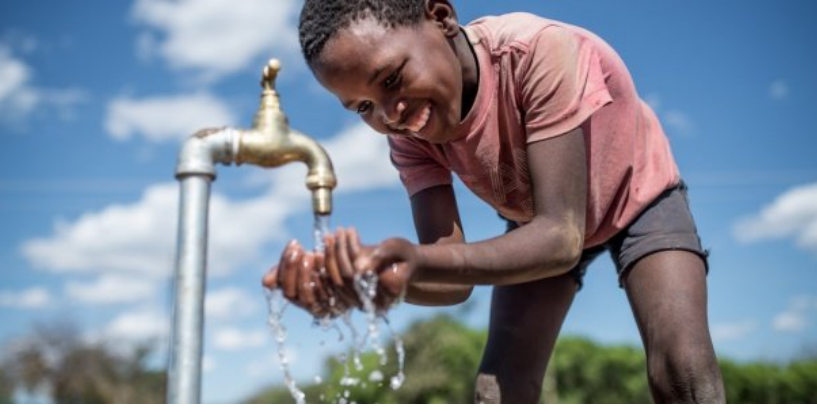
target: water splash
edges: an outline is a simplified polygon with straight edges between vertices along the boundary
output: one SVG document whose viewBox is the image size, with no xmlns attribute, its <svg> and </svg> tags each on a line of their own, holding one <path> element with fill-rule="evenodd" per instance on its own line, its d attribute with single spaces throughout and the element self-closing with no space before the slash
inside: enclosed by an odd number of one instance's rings
<svg viewBox="0 0 817 412">
<path fill-rule="evenodd" d="M 388 361 L 387 352 L 380 340 L 380 330 L 378 326 L 378 320 L 382 319 L 393 339 L 398 363 L 398 373 L 389 379 L 389 386 L 394 390 L 400 388 L 405 380 L 404 369 L 405 354 L 401 337 L 394 332 L 385 315 L 378 313 L 375 302 L 377 292 L 378 276 L 372 271 L 355 276 L 353 285 L 362 305 L 362 311 L 367 325 L 365 335 L 361 336 L 352 319 L 352 311 L 349 310 L 339 316 L 350 332 L 351 348 L 351 362 L 357 372 L 364 371 L 364 366 L 361 360 L 361 354 L 368 346 L 379 356 L 379 366 L 385 366 Z M 285 385 L 297 403 L 301 404 L 306 402 L 305 394 L 297 386 L 291 375 L 284 345 L 286 331 L 282 321 L 287 304 L 280 289 L 271 291 L 265 290 L 269 307 L 269 323 L 273 330 L 278 349 L 278 355 Z M 336 358 L 343 368 L 343 375 L 338 383 L 344 388 L 335 398 L 336 402 L 343 404 L 356 403 L 348 398 L 352 395 L 348 388 L 357 387 L 365 387 L 367 381 L 381 386 L 386 378 L 379 369 L 372 370 L 367 377 L 353 377 L 349 367 L 350 359 L 346 352 L 342 352 Z M 330 216 L 315 214 L 313 237 L 315 252 L 325 251 L 324 236 L 330 233 Z M 337 317 L 314 318 L 314 326 L 318 326 L 325 333 L 332 329 L 338 332 L 338 342 L 344 341 L 344 334 L 337 322 Z M 314 376 L 316 385 L 324 382 L 321 376 Z M 321 339 L 321 348 L 326 343 Z M 321 400 L 325 400 L 325 396 L 321 394 Z"/>
<path fill-rule="evenodd" d="M 383 315 L 383 320 L 393 339 L 398 361 L 398 373 L 390 379 L 390 387 L 394 390 L 400 389 L 405 379 L 404 369 L 405 361 L 405 352 L 402 339 L 394 330 L 391 326 L 387 318 Z"/>
<path fill-rule="evenodd" d="M 378 317 L 374 301 L 377 291 L 377 284 L 378 278 L 374 272 L 370 271 L 360 275 L 356 276 L 354 280 L 355 289 L 363 305 L 363 310 L 366 316 L 367 324 L 367 334 L 364 338 L 363 343 L 364 347 L 367 340 L 368 340 L 372 348 L 380 358 L 380 366 L 386 365 L 388 358 L 385 350 L 380 343 L 379 334 L 379 329 L 377 325 Z"/>
<path fill-rule="evenodd" d="M 283 323 L 283 317 L 287 304 L 280 289 L 269 290 L 265 289 L 266 298 L 269 305 L 269 311 L 268 322 L 274 333 L 274 337 L 277 345 L 280 367 L 284 375 L 284 381 L 285 385 L 296 402 L 296 403 L 301 404 L 305 403 L 305 394 L 297 386 L 289 370 L 289 361 L 286 355 L 285 343 L 286 337 L 286 329 Z"/>
</svg>

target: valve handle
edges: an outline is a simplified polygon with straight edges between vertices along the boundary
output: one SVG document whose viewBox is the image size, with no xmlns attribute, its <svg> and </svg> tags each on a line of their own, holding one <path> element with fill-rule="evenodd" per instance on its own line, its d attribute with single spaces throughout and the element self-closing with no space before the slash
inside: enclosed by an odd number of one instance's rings
<svg viewBox="0 0 817 412">
<path fill-rule="evenodd" d="M 263 68 L 262 72 L 261 87 L 266 91 L 275 91 L 275 81 L 279 72 L 281 68 L 281 64 L 279 60 L 274 58 L 269 60 L 268 64 Z"/>
</svg>

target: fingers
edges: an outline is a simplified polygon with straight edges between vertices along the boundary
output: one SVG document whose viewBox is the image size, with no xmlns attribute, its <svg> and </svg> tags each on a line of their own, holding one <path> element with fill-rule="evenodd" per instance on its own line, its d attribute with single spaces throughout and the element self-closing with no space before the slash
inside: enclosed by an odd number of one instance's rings
<svg viewBox="0 0 817 412">
<path fill-rule="evenodd" d="M 350 258 L 350 252 L 349 239 L 346 232 L 343 228 L 338 228 L 336 233 L 337 243 L 337 248 L 336 255 L 341 273 L 344 278 L 349 279 L 354 278 L 354 267 Z"/>
<path fill-rule="evenodd" d="M 326 272 L 324 267 L 325 263 L 325 257 L 323 253 L 316 253 L 315 256 L 314 270 L 312 272 L 312 281 L 315 285 L 315 293 L 316 299 L 320 302 L 328 302 L 330 297 L 330 291 L 325 284 L 327 280 Z"/>
<path fill-rule="evenodd" d="M 326 252 L 325 267 L 328 275 L 335 286 L 341 286 L 344 284 L 338 263 L 338 258 L 336 249 L 337 245 L 336 237 L 331 236 L 327 236 L 324 238 L 325 244 L 325 254 Z"/>
<path fill-rule="evenodd" d="M 349 228 L 347 232 L 350 257 L 351 262 L 355 262 L 361 254 L 362 247 L 359 236 L 357 232 L 354 228 Z"/>
<path fill-rule="evenodd" d="M 302 260 L 302 263 L 298 267 L 298 279 L 297 281 L 298 297 L 299 304 L 303 307 L 309 309 L 315 305 L 315 296 L 314 289 L 316 285 L 313 279 L 314 263 L 314 255 L 310 254 L 306 254 Z"/>
<path fill-rule="evenodd" d="M 278 266 L 276 265 L 269 269 L 269 270 L 262 278 L 262 285 L 267 288 L 272 289 L 276 288 L 278 285 Z"/>
<path fill-rule="evenodd" d="M 300 245 L 295 241 L 289 243 L 285 250 L 281 259 L 281 263 L 279 267 L 279 280 L 282 284 L 284 296 L 290 300 L 297 298 L 297 281 L 299 270 L 299 264 L 303 258 L 304 252 Z"/>
</svg>

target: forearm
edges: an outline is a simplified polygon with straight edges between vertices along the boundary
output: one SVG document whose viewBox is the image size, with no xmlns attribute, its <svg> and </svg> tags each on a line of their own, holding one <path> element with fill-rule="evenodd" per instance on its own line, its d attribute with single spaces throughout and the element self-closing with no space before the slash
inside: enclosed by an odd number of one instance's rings
<svg viewBox="0 0 817 412">
<path fill-rule="evenodd" d="M 414 277 L 417 282 L 444 283 L 466 285 L 486 284 L 501 285 L 522 283 L 538 279 L 564 274 L 578 262 L 583 244 L 583 235 L 579 227 L 564 224 L 564 220 L 554 221 L 543 218 L 538 218 L 530 223 L 500 237 L 472 244 L 448 244 L 420 245 L 416 247 L 418 262 Z"/>
</svg>

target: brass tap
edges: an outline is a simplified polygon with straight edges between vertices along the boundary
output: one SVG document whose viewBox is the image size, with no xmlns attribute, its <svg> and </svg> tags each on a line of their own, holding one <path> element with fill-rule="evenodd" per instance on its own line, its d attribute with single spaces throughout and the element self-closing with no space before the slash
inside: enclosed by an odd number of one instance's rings
<svg viewBox="0 0 817 412">
<path fill-rule="evenodd" d="M 259 108 L 255 116 L 252 130 L 238 130 L 238 152 L 235 159 L 236 164 L 248 163 L 269 168 L 277 167 L 293 161 L 304 162 L 307 166 L 306 186 L 312 193 L 313 207 L 315 214 L 328 215 L 332 210 L 331 192 L 337 183 L 331 160 L 323 147 L 314 140 L 301 133 L 289 128 L 288 119 L 281 109 L 279 96 L 275 89 L 275 81 L 280 68 L 280 62 L 272 58 L 262 71 L 261 85 L 262 90 Z"/>
</svg>

